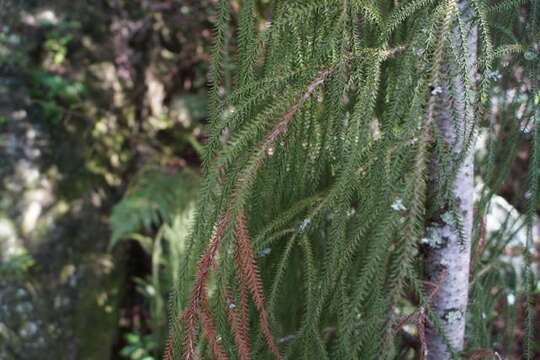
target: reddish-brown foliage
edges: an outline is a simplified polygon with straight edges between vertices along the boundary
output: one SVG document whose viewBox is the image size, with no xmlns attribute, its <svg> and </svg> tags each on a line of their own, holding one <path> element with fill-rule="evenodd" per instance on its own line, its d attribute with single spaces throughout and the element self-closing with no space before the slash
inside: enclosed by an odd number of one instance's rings
<svg viewBox="0 0 540 360">
<path fill-rule="evenodd" d="M 200 314 L 203 331 L 206 337 L 211 349 L 212 353 L 212 357 L 218 360 L 229 360 L 219 341 L 216 334 L 215 328 L 208 305 L 208 300 L 205 295 L 202 301 Z"/>
<path fill-rule="evenodd" d="M 240 317 L 238 318 L 231 301 L 230 294 L 226 295 L 229 308 L 228 317 L 234 336 L 238 352 L 242 360 L 247 360 L 249 355 L 248 334 L 249 321 L 248 316 L 248 292 L 251 293 L 255 306 L 258 312 L 261 331 L 270 350 L 278 360 L 282 358 L 275 343 L 270 329 L 269 318 L 265 305 L 262 283 L 253 252 L 244 214 L 241 211 L 237 217 L 235 226 L 236 252 L 235 256 L 239 283 L 240 303 Z M 226 359 L 225 355 L 218 343 L 208 307 L 206 303 L 206 284 L 210 270 L 216 265 L 215 258 L 222 238 L 231 220 L 230 210 L 227 210 L 218 222 L 208 245 L 199 262 L 189 305 L 177 320 L 183 323 L 185 331 L 183 345 L 183 360 L 194 360 L 195 354 L 195 340 L 198 322 L 200 320 L 203 330 L 212 348 L 213 355 L 219 359 Z M 313 81 L 308 85 L 307 89 L 283 115 L 281 119 L 271 132 L 267 135 L 259 146 L 263 155 L 255 160 L 255 170 L 264 163 L 268 151 L 283 134 L 287 131 L 289 124 L 298 110 L 330 75 L 334 69 L 327 69 L 321 71 Z M 170 334 L 163 360 L 173 360 L 172 334 Z M 243 187 L 247 178 L 241 175 L 237 180 L 235 186 L 237 191 Z M 236 190 L 233 194 L 233 200 L 236 196 Z"/>
<path fill-rule="evenodd" d="M 173 339 L 171 335 L 170 335 L 167 340 L 165 349 L 163 357 L 164 360 L 171 360 L 173 357 Z"/>
<path fill-rule="evenodd" d="M 248 343 L 249 318 L 248 297 L 248 292 L 246 283 L 242 281 L 239 286 L 240 300 L 240 326 L 242 338 L 246 340 L 246 346 Z M 238 255 L 236 259 L 239 259 Z"/>
<path fill-rule="evenodd" d="M 333 68 L 320 71 L 316 78 L 309 84 L 306 91 L 302 95 L 283 115 L 280 121 L 266 137 L 262 147 L 266 155 L 269 149 L 274 145 L 281 135 L 282 135 L 286 132 L 291 121 L 298 110 L 311 96 L 319 86 L 323 84 L 326 79 L 331 75 L 334 69 Z"/>
<path fill-rule="evenodd" d="M 226 302 L 228 309 L 228 319 L 231 326 L 232 331 L 234 338 L 235 343 L 240 359 L 241 360 L 249 360 L 249 348 L 247 334 L 247 329 L 243 329 L 244 324 L 242 324 L 241 319 L 239 319 L 236 309 L 236 305 L 234 303 L 229 290 L 227 290 L 226 295 Z"/>
<path fill-rule="evenodd" d="M 235 258 L 237 274 L 239 285 L 239 290 L 240 300 L 239 304 L 240 314 L 240 330 L 241 336 L 246 342 L 246 346 L 248 346 L 248 340 L 249 320 L 248 316 L 249 312 L 248 301 L 248 295 L 247 280 L 244 275 L 243 267 L 242 262 L 242 253 L 239 246 L 238 241 L 236 243 L 236 249 Z"/>
<path fill-rule="evenodd" d="M 237 218 L 235 233 L 239 251 L 241 256 L 242 266 L 241 270 L 244 274 L 247 285 L 259 314 L 260 328 L 270 350 L 274 354 L 277 359 L 282 359 L 279 350 L 274 341 L 270 328 L 268 316 L 265 305 L 265 301 L 262 288 L 262 282 L 250 244 L 250 240 L 244 215 L 240 213 Z"/>
<path fill-rule="evenodd" d="M 197 321 L 197 315 L 200 309 L 202 301 L 206 296 L 206 283 L 208 276 L 210 270 L 214 264 L 216 255 L 220 242 L 223 237 L 230 218 L 227 212 L 220 220 L 212 236 L 209 245 L 199 261 L 198 270 L 196 276 L 195 284 L 193 288 L 189 307 L 185 311 L 182 317 L 185 326 L 184 349 L 183 360 L 193 360 L 195 352 L 195 337 Z"/>
</svg>

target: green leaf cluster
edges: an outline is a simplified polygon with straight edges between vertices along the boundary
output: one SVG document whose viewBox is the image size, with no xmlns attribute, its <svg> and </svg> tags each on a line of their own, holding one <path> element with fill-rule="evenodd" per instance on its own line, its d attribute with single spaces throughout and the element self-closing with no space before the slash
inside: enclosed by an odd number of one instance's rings
<svg viewBox="0 0 540 360">
<path fill-rule="evenodd" d="M 282 351 L 288 359 L 352 359 L 393 358 L 403 353 L 403 343 L 394 325 L 412 308 L 428 307 L 420 285 L 422 240 L 434 210 L 446 206 L 459 228 L 461 220 L 449 198 L 457 168 L 484 126 L 485 114 L 491 110 L 487 99 L 498 89 L 492 78 L 497 56 L 512 44 L 505 36 L 506 25 L 494 24 L 493 14 L 526 2 L 503 2 L 493 5 L 481 0 L 470 1 L 474 26 L 478 31 L 478 85 L 469 80 L 465 25 L 455 1 L 414 0 L 406 1 L 340 0 L 273 1 L 272 16 L 259 25 L 254 18 L 254 1 L 242 1 L 237 32 L 231 35 L 230 1 L 219 0 L 214 58 L 210 76 L 210 132 L 204 162 L 205 174 L 197 205 L 194 223 L 172 308 L 171 325 L 175 354 L 182 354 L 182 325 L 178 320 L 188 301 L 198 260 L 204 251 L 218 221 L 226 214 L 246 214 L 259 262 L 273 330 Z M 221 343 L 231 360 L 237 356 L 225 306 L 226 284 L 235 284 L 233 219 L 220 242 L 217 273 L 212 275 L 208 288 L 210 304 Z M 442 106 L 440 86 L 449 94 L 451 114 L 464 110 L 474 112 L 474 123 L 460 129 L 464 150 L 455 154 L 433 123 L 433 112 Z M 253 359 L 270 358 L 255 325 L 249 337 Z M 203 358 L 211 358 L 208 344 L 201 335 L 197 350 Z M 437 178 L 429 178 L 429 167 L 434 158 L 442 166 Z M 238 43 L 238 53 L 231 52 L 229 35 Z M 429 185 L 439 196 L 433 199 L 425 198 Z M 226 92 L 225 79 L 233 79 L 232 92 Z M 233 75 L 224 59 L 235 59 Z M 250 324 L 257 324 L 256 311 L 252 307 Z M 507 11 L 508 25 L 519 20 Z M 453 79 L 460 79 L 464 89 L 458 89 Z"/>
</svg>

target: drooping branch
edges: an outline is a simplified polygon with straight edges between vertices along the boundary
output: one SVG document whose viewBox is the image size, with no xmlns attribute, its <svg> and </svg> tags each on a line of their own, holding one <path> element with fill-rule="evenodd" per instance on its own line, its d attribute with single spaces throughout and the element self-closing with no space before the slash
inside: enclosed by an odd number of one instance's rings
<svg viewBox="0 0 540 360">
<path fill-rule="evenodd" d="M 278 348 L 275 342 L 270 327 L 268 313 L 267 313 L 263 291 L 262 283 L 256 261 L 251 248 L 251 242 L 247 227 L 246 221 L 243 212 L 237 218 L 235 234 L 242 262 L 242 266 L 240 270 L 243 274 L 244 281 L 247 281 L 248 288 L 251 293 L 253 300 L 258 311 L 261 331 L 270 350 L 277 359 L 282 359 Z"/>
<path fill-rule="evenodd" d="M 215 258 L 221 239 L 222 239 L 229 221 L 230 216 L 227 212 L 217 224 L 208 246 L 200 259 L 193 289 L 188 308 L 175 320 L 182 322 L 185 328 L 184 341 L 184 346 L 183 359 L 188 360 L 193 360 L 195 352 L 195 341 L 197 322 L 202 303 L 206 296 L 206 283 L 210 270 L 215 263 Z M 174 351 L 172 345 L 173 340 L 172 338 L 173 334 L 171 332 L 167 341 L 167 350 L 164 354 L 164 360 L 172 360 L 174 357 Z"/>
<path fill-rule="evenodd" d="M 308 85 L 307 89 L 301 97 L 285 112 L 280 121 L 275 127 L 271 133 L 267 135 L 266 140 L 263 146 L 263 150 L 267 150 L 272 146 L 273 146 L 279 137 L 285 133 L 291 121 L 296 113 L 302 106 L 312 95 L 318 87 L 324 83 L 324 82 L 333 71 L 333 68 L 320 71 L 316 78 Z"/>
<path fill-rule="evenodd" d="M 240 320 L 238 339 L 241 343 L 241 346 L 238 346 L 241 360 L 244 353 L 249 354 L 249 343 L 248 334 L 249 320 L 248 293 L 247 280 L 244 275 L 243 266 L 242 250 L 241 250 L 239 241 L 236 241 L 236 249 L 235 256 L 236 270 L 239 286 L 239 297 L 240 295 L 239 304 L 240 309 L 239 322 Z"/>
<path fill-rule="evenodd" d="M 247 310 L 247 300 L 245 297 L 246 288 L 244 284 L 239 283 L 241 293 L 243 288 L 244 294 L 241 294 L 241 300 L 240 309 L 241 314 L 239 318 L 236 308 L 229 290 L 225 293 L 226 300 L 228 320 L 231 326 L 236 348 L 239 355 L 240 360 L 249 360 L 249 347 L 247 331 L 247 323 L 244 323 L 243 314 Z"/>
<path fill-rule="evenodd" d="M 210 346 L 212 353 L 213 357 L 218 360 L 229 360 L 221 344 L 218 339 L 208 304 L 208 300 L 206 296 L 202 299 L 200 315 L 203 331 Z"/>
<path fill-rule="evenodd" d="M 184 321 L 185 325 L 184 352 L 184 360 L 193 360 L 195 349 L 195 345 L 194 341 L 195 337 L 197 315 L 200 310 L 202 302 L 206 296 L 206 284 L 209 272 L 215 262 L 216 255 L 220 242 L 224 235 L 230 216 L 227 212 L 220 220 L 217 225 L 208 247 L 200 260 L 196 277 L 195 285 L 194 285 L 189 306 L 186 310 L 182 317 Z"/>
<path fill-rule="evenodd" d="M 248 160 L 247 165 L 240 173 L 235 185 L 232 197 L 232 203 L 234 203 L 241 193 L 247 190 L 251 183 L 250 181 L 264 163 L 270 151 L 275 145 L 278 140 L 285 134 L 289 126 L 295 115 L 305 102 L 311 97 L 318 87 L 322 85 L 329 76 L 334 72 L 335 68 L 331 67 L 320 71 L 313 81 L 308 85 L 306 90 L 287 110 L 281 117 L 280 121 L 276 124 L 272 130 L 268 133 L 260 144 L 256 146 L 256 149 Z"/>
<path fill-rule="evenodd" d="M 259 151 L 255 152 L 253 161 L 248 163 L 254 164 L 254 167 L 246 166 L 245 171 L 236 179 L 235 190 L 232 195 L 230 206 L 220 218 L 211 237 L 208 245 L 199 262 L 193 288 L 188 306 L 176 321 L 180 321 L 184 325 L 183 360 L 193 360 L 195 356 L 195 340 L 198 320 L 202 321 L 203 329 L 207 337 L 212 335 L 212 328 L 205 328 L 210 326 L 209 312 L 204 313 L 203 302 L 206 297 L 206 285 L 211 268 L 215 265 L 217 252 L 222 239 L 231 222 L 231 209 L 238 205 L 236 200 L 239 193 L 249 182 L 250 176 L 254 176 L 266 158 L 268 151 L 287 130 L 290 123 L 299 109 L 312 95 L 315 91 L 328 77 L 334 69 L 327 69 L 319 72 L 316 78 L 307 86 L 307 90 L 295 101 L 283 115 L 277 124 L 258 147 Z M 236 220 L 235 233 L 239 261 L 237 270 L 242 284 L 240 289 L 242 302 L 240 329 L 242 339 L 238 338 L 242 347 L 238 349 L 241 354 L 245 354 L 247 350 L 247 290 L 250 291 L 259 315 L 261 331 L 271 351 L 277 359 L 282 359 L 278 348 L 275 343 L 270 329 L 269 318 L 265 306 L 262 284 L 253 253 L 251 247 L 251 242 L 243 214 L 241 210 Z M 171 333 L 167 341 L 167 348 L 164 355 L 164 360 L 172 360 L 174 356 Z"/>
</svg>

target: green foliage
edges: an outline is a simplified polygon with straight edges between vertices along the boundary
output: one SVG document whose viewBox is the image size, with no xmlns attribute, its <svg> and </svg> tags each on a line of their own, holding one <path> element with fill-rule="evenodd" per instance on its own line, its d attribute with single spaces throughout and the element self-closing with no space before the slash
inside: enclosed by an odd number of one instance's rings
<svg viewBox="0 0 540 360">
<path fill-rule="evenodd" d="M 498 50 L 493 54 L 496 59 L 490 78 L 491 85 L 486 88 L 486 97 L 493 119 L 483 134 L 487 139 L 487 152 L 479 154 L 478 162 L 480 175 L 486 182 L 478 202 L 478 213 L 476 239 L 473 249 L 477 249 L 477 258 L 470 295 L 477 300 L 471 304 L 471 317 L 469 328 L 471 345 L 487 348 L 498 342 L 507 353 L 515 351 L 528 360 L 538 355 L 533 345 L 536 340 L 532 324 L 534 311 L 531 305 L 538 291 L 536 275 L 532 272 L 530 254 L 533 247 L 532 241 L 531 222 L 538 210 L 538 136 L 537 105 L 538 58 L 524 55 L 538 39 L 538 31 L 534 30 L 538 21 L 537 2 L 511 1 L 501 1 L 487 9 L 486 13 L 494 16 L 483 19 L 491 29 L 493 42 Z M 497 233 L 486 235 L 482 225 L 486 213 L 493 209 L 492 198 L 502 187 L 515 181 L 520 182 L 523 192 L 515 196 L 514 203 L 525 216 L 517 222 L 509 212 Z M 523 180 L 508 179 L 510 172 L 515 170 L 519 148 L 524 146 L 528 148 L 526 169 Z M 513 248 L 523 253 L 519 261 L 524 261 L 524 266 L 518 266 L 507 260 L 503 254 Z M 522 348 L 518 348 L 512 328 L 522 325 L 525 329 Z M 530 84 L 517 90 L 512 96 L 506 96 L 515 83 Z M 525 10 L 527 16 L 520 20 L 513 15 L 518 9 Z M 521 231 L 526 234 L 520 245 L 515 242 Z M 494 326 L 495 320 L 504 322 L 505 326 L 502 330 Z M 519 75 L 512 72 L 515 68 L 524 69 Z M 499 126 L 494 122 L 500 118 Z M 485 4 L 479 2 L 485 9 Z"/>
<path fill-rule="evenodd" d="M 72 35 L 68 34 L 57 38 L 51 38 L 45 41 L 44 45 L 45 49 L 49 52 L 50 59 L 53 65 L 57 66 L 62 64 L 66 58 L 68 49 L 66 48 L 73 39 Z"/>
<path fill-rule="evenodd" d="M 219 95 L 224 78 L 223 55 L 228 53 L 229 1 L 219 1 L 210 104 L 211 123 L 205 163 L 206 174 L 197 204 L 195 221 L 171 317 L 172 336 L 166 353 L 207 358 L 218 354 L 209 337 L 210 325 L 202 319 L 201 333 L 193 323 L 181 322 L 181 313 L 199 312 L 200 296 L 208 296 L 223 350 L 231 359 L 242 354 L 232 340 L 238 334 L 233 322 L 227 321 L 224 307 L 225 289 L 232 288 L 236 304 L 243 285 L 234 280 L 238 274 L 229 257 L 238 251 L 237 214 L 246 214 L 254 251 L 260 255 L 264 293 L 269 297 L 268 307 L 274 335 L 287 358 L 332 359 L 391 358 L 401 351 L 401 339 L 395 328 L 401 308 L 421 306 L 434 321 L 421 285 L 422 271 L 420 258 L 426 223 L 444 203 L 458 228 L 461 222 L 448 198 L 457 169 L 470 147 L 488 108 L 487 96 L 498 89 L 491 81 L 496 47 L 508 45 L 503 39 L 512 23 L 522 21 L 514 14 L 504 14 L 510 19 L 503 30 L 493 25 L 492 10 L 482 1 L 472 1 L 473 22 L 479 30 L 479 68 L 481 100 L 476 99 L 476 84 L 469 82 L 465 25 L 453 1 L 324 1 L 274 2 L 273 12 L 266 27 L 253 30 L 253 1 L 243 2 L 239 15 L 237 72 L 232 93 Z M 450 112 L 464 111 L 454 104 L 463 103 L 466 111 L 474 111 L 476 121 L 459 136 L 465 145 L 461 153 L 453 154 L 432 123 L 431 117 L 441 84 L 446 84 L 453 99 Z M 272 358 L 254 325 L 247 341 L 252 345 L 250 358 Z M 443 168 L 437 179 L 428 179 L 429 160 L 435 158 Z M 472 289 L 487 309 L 492 305 L 483 289 Z M 261 309 L 251 305 L 249 325 L 264 323 L 255 316 Z M 428 180 L 440 196 L 436 199 L 425 199 Z M 470 332 L 476 334 L 478 322 L 472 320 Z M 451 79 L 460 79 L 465 86 L 459 89 Z M 218 254 L 213 259 L 211 251 L 216 245 Z M 492 173 L 485 179 L 497 179 Z M 198 335 L 195 346 L 190 342 Z M 193 262 L 203 259 L 198 267 Z M 483 284 L 490 289 L 494 283 Z"/>
<path fill-rule="evenodd" d="M 156 360 L 157 358 L 151 355 L 154 350 L 159 346 L 152 337 L 148 335 L 146 336 L 142 336 L 136 333 L 130 333 L 125 335 L 126 341 L 128 345 L 123 348 L 120 352 L 121 356 L 127 359 L 134 360 Z"/>
<path fill-rule="evenodd" d="M 50 19 L 45 18 L 41 19 L 39 25 L 46 31 L 44 40 L 42 44 L 42 58 L 43 66 L 49 68 L 58 68 L 63 65 L 68 58 L 70 45 L 72 47 L 76 37 L 81 29 L 81 24 L 78 20 L 62 19 L 58 19 L 51 22 Z M 36 21 L 39 20 L 36 15 Z"/>
<path fill-rule="evenodd" d="M 5 27 L 2 29 L 0 29 L 0 66 L 12 66 L 18 64 L 23 64 L 27 63 L 28 56 L 21 47 L 21 38 L 14 32 L 10 31 L 9 27 Z"/>
<path fill-rule="evenodd" d="M 149 167 L 141 170 L 120 202 L 113 208 L 110 218 L 112 233 L 110 246 L 114 248 L 119 242 L 131 239 L 137 241 L 151 258 L 151 272 L 148 277 L 135 279 L 138 292 L 146 299 L 149 312 L 149 325 L 152 332 L 146 335 L 136 334 L 128 334 L 127 343 L 120 354 L 128 359 L 139 360 L 157 359 L 163 346 L 167 329 L 167 300 L 179 277 L 182 260 L 185 254 L 187 231 L 192 220 L 194 188 L 199 178 L 196 173 L 188 169 L 171 173 L 162 169 Z"/>
<path fill-rule="evenodd" d="M 192 1 L 161 2 L 106 2 L 108 14 L 92 30 L 114 40 L 83 33 L 79 24 L 61 16 L 58 24 L 39 24 L 40 44 L 32 53 L 42 65 L 31 73 L 32 99 L 59 134 L 52 147 L 65 146 L 65 133 L 84 145 L 84 166 L 59 170 L 64 195 L 81 167 L 119 191 L 127 178 L 132 180 L 125 195 L 111 213 L 112 247 L 129 240 L 138 241 L 151 258 L 151 274 L 135 280 L 148 308 L 151 334 L 133 331 L 121 355 L 133 359 L 157 359 L 169 326 L 176 357 L 183 351 L 184 324 L 178 318 L 188 307 L 199 264 L 222 216 L 231 214 L 204 287 L 216 330 L 229 359 L 239 358 L 225 296 L 228 290 L 236 307 L 241 301 L 241 286 L 233 255 L 238 251 L 235 230 L 238 214 L 245 213 L 275 341 L 289 359 L 346 359 L 418 357 L 395 326 L 403 315 L 425 307 L 428 318 L 433 315 L 423 288 L 420 257 L 431 210 L 444 202 L 462 155 L 453 154 L 429 121 L 429 99 L 439 83 L 459 77 L 468 84 L 464 97 L 449 89 L 453 97 L 475 111 L 477 121 L 467 140 L 480 133 L 488 148 L 477 156 L 480 196 L 477 202 L 470 315 L 467 326 L 468 350 L 494 349 L 510 358 L 512 351 L 534 359 L 532 311 L 537 281 L 532 270 L 533 222 L 538 206 L 538 77 L 538 9 L 533 0 L 470 0 L 479 37 L 479 82 L 467 83 L 463 21 L 456 16 L 454 0 L 304 0 L 289 2 L 278 0 L 219 0 L 211 18 Z M 512 244 L 517 230 L 509 219 L 497 233 L 482 234 L 481 224 L 497 193 L 508 186 L 512 164 L 517 163 L 526 145 L 530 152 L 525 186 L 530 196 L 521 202 L 529 237 L 524 247 Z M 206 63 L 197 63 L 193 79 L 183 67 L 197 62 L 204 44 L 190 35 L 204 32 L 190 22 L 201 17 L 200 23 L 215 25 L 213 57 L 209 75 L 210 98 L 184 93 L 204 86 Z M 248 302 L 250 359 L 272 358 L 260 331 L 260 310 L 255 302 Z M 0 33 L 0 66 L 28 63 L 20 38 L 4 27 Z M 161 102 L 165 113 L 148 116 L 147 71 L 169 92 Z M 203 157 L 204 180 L 189 171 L 171 171 L 169 165 L 185 155 L 190 165 L 192 153 Z M 32 268 L 32 259 L 23 255 L 0 267 L 0 273 L 23 276 Z M 109 23 L 146 24 L 140 30 L 125 36 L 109 36 Z M 196 350 L 202 359 L 212 358 L 211 341 L 197 327 Z M 440 181 L 433 185 L 428 173 L 432 156 L 444 163 Z M 209 116 L 208 144 L 201 151 L 198 134 L 200 121 Z M 521 253 L 526 266 L 515 266 L 506 259 L 508 252 Z M 515 339 L 514 327 L 527 329 L 523 350 Z M 426 198 L 426 187 L 435 186 L 441 196 L 436 199 Z M 135 55 L 120 65 L 113 62 L 124 52 Z M 72 6 L 95 10 L 101 7 L 84 2 Z M 448 209 L 449 220 L 461 223 L 454 209 Z M 420 328 L 414 323 L 406 332 L 417 336 Z M 450 32 L 457 27 L 460 41 L 450 40 Z M 155 165 L 132 174 L 142 163 Z M 199 198 L 190 195 L 200 181 Z M 166 324 L 168 297 L 171 313 Z M 97 21 L 92 15 L 83 23 Z M 526 307 L 526 322 L 520 313 Z"/>
<path fill-rule="evenodd" d="M 33 87 L 32 92 L 34 102 L 38 104 L 47 120 L 56 125 L 63 119 L 66 113 L 77 112 L 80 108 L 83 97 L 85 94 L 85 85 L 81 82 L 71 80 L 61 76 L 38 70 L 32 74 L 32 83 Z"/>
<path fill-rule="evenodd" d="M 192 199 L 192 192 L 197 176 L 188 170 L 172 174 L 153 168 L 145 168 L 137 175 L 134 182 L 127 191 L 124 199 L 113 208 L 110 219 L 112 230 L 111 247 L 122 239 L 128 238 L 134 234 L 155 229 L 164 223 L 170 224 L 176 216 L 187 209 Z"/>
<path fill-rule="evenodd" d="M 39 216 L 39 231 L 17 236 L 35 255 L 36 266 L 29 266 L 31 260 L 21 256 L 2 263 L 2 282 L 12 275 L 23 278 L 20 283 L 30 280 L 38 295 L 32 316 L 45 318 L 43 329 L 54 333 L 54 339 L 22 339 L 6 318 L 1 321 L 22 341 L 15 349 L 16 357 L 35 358 L 35 353 L 57 358 L 75 353 L 80 357 L 105 358 L 114 349 L 115 333 L 139 313 L 128 309 L 120 314 L 122 320 L 117 322 L 117 306 L 124 306 L 125 286 L 131 283 L 125 252 L 137 247 L 129 246 L 121 247 L 109 263 L 109 255 L 103 256 L 109 236 L 106 221 L 109 210 L 124 192 L 129 182 L 140 175 L 139 169 L 147 164 L 165 169 L 148 174 L 158 178 L 155 188 L 163 187 L 171 199 L 156 194 L 157 204 L 146 201 L 153 210 L 141 210 L 142 204 L 136 204 L 133 213 L 139 216 L 150 213 L 159 220 L 147 227 L 139 217 L 123 217 L 128 223 L 123 236 L 140 238 L 152 254 L 152 274 L 141 278 L 139 288 L 147 301 L 140 307 L 144 315 L 141 330 L 133 320 L 131 332 L 152 333 L 153 347 L 149 350 L 154 358 L 158 357 L 166 327 L 166 305 L 168 292 L 179 273 L 180 260 L 192 207 L 190 203 L 191 181 L 175 175 L 177 167 L 198 166 L 199 142 L 205 135 L 207 50 L 209 42 L 212 0 L 150 1 L 23 1 L 1 0 L 0 53 L 0 122 L 2 157 L 0 172 L 3 181 L 2 202 L 15 226 L 26 216 Z M 57 278 L 57 268 L 65 263 L 77 269 L 77 281 L 48 281 Z M 6 304 L 5 312 L 16 314 L 14 308 L 21 299 Z M 68 305 L 56 306 L 65 288 Z M 70 345 L 67 354 L 64 338 L 80 337 Z M 0 341 L 0 358 L 4 358 L 7 345 Z M 100 261 L 95 270 L 89 267 L 96 259 Z M 119 282 L 108 281 L 109 276 Z"/>
<path fill-rule="evenodd" d="M 35 260 L 33 259 L 31 255 L 25 252 L 25 253 L 20 254 L 9 257 L 6 261 L 0 261 L 0 277 L 7 279 L 19 279 L 24 278 L 35 264 Z"/>
</svg>

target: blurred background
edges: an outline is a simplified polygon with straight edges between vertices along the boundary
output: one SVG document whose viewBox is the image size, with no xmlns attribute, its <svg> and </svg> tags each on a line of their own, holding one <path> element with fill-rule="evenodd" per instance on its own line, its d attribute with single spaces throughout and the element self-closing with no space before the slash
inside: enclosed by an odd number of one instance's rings
<svg viewBox="0 0 540 360">
<path fill-rule="evenodd" d="M 79 0 L 0 0 L 0 359 L 159 359 L 166 331 L 167 296 L 180 266 L 177 260 L 187 234 L 198 182 L 201 147 L 205 144 L 207 111 L 207 74 L 216 0 Z M 478 183 L 489 182 L 498 194 L 491 199 L 490 212 L 476 225 L 484 239 L 474 253 L 483 286 L 474 288 L 480 322 L 485 321 L 493 343 L 510 356 L 520 353 L 523 334 L 523 300 L 518 287 L 523 264 L 522 253 L 526 235 L 524 216 L 527 200 L 527 166 L 530 149 L 530 124 L 514 120 L 527 114 L 529 98 L 519 86 L 519 64 L 507 63 L 508 72 L 492 73 L 498 84 L 499 109 L 494 113 L 498 120 L 493 157 L 488 161 L 485 137 L 478 145 L 478 163 L 491 161 L 502 170 L 495 178 L 483 179 L 479 170 Z M 270 0 L 260 0 L 257 7 L 262 25 L 270 10 Z M 533 264 L 538 272 L 538 222 L 535 218 Z M 536 319 L 540 319 L 540 294 L 535 294 Z M 235 11 L 240 3 L 233 1 L 232 30 L 235 25 Z M 227 78 L 222 93 L 229 91 Z M 512 141 L 511 151 L 502 146 Z M 234 55 L 234 41 L 228 45 Z M 508 100 L 508 91 L 513 91 L 513 98 Z"/>
</svg>

